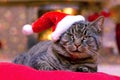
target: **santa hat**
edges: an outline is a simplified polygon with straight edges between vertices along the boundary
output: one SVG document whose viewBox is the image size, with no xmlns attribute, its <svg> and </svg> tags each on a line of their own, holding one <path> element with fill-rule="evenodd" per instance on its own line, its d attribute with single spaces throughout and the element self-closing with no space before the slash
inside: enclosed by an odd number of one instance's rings
<svg viewBox="0 0 120 80">
<path fill-rule="evenodd" d="M 70 27 L 71 27 L 72 24 L 78 21 L 84 21 L 85 19 L 83 16 L 79 15 L 74 16 L 72 15 L 67 14 L 60 12 L 48 12 L 44 14 L 34 22 L 33 21 L 32 25 L 28 25 L 23 27 L 23 32 L 28 34 L 32 34 L 30 33 L 35 32 L 36 33 L 41 32 L 51 27 L 52 27 L 52 31 L 53 31 L 51 35 L 53 41 L 57 41 L 61 35 L 62 34 Z"/>
</svg>

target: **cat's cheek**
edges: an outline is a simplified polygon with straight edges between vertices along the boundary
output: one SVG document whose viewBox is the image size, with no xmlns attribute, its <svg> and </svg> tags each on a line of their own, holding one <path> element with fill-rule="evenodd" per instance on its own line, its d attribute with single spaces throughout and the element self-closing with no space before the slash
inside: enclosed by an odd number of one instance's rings
<svg viewBox="0 0 120 80">
<path fill-rule="evenodd" d="M 85 52 L 87 47 L 80 47 L 82 46 L 78 47 L 78 51 L 81 52 Z"/>
<path fill-rule="evenodd" d="M 69 51 L 76 51 L 77 49 L 74 45 L 70 45 L 67 47 Z"/>
</svg>

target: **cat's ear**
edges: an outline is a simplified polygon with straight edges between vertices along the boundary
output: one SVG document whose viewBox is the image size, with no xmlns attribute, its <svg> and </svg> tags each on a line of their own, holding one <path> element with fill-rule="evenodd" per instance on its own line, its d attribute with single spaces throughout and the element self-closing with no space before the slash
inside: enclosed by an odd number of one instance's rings
<svg viewBox="0 0 120 80">
<path fill-rule="evenodd" d="M 95 20 L 92 22 L 91 21 L 91 25 L 94 25 L 98 30 L 99 31 L 101 32 L 103 28 L 104 18 L 105 17 L 101 16 L 99 17 Z"/>
</svg>

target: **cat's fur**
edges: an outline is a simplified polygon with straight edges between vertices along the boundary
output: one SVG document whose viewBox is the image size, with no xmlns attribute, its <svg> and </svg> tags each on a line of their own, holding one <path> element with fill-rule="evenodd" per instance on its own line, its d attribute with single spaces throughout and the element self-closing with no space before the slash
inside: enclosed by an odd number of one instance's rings
<svg viewBox="0 0 120 80">
<path fill-rule="evenodd" d="M 62 34 L 59 40 L 55 42 L 51 41 L 48 41 L 40 42 L 36 45 L 32 47 L 29 51 L 16 57 L 13 62 L 18 64 L 22 64 L 25 65 L 30 66 L 38 70 L 65 70 L 72 71 L 89 72 L 96 72 L 97 70 L 97 59 L 96 57 L 98 53 L 98 51 L 101 45 L 101 41 L 100 40 L 101 36 L 101 32 L 102 28 L 101 27 L 103 23 L 104 18 L 103 17 L 99 17 L 99 18 L 92 22 L 84 21 L 77 22 L 72 25 L 66 32 Z"/>
</svg>

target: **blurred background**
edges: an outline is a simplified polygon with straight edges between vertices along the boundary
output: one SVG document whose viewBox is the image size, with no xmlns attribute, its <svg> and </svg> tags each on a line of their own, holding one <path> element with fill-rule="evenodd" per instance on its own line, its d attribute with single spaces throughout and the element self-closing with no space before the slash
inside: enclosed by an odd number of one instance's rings
<svg viewBox="0 0 120 80">
<path fill-rule="evenodd" d="M 102 39 L 103 43 L 103 48 L 100 50 L 99 61 L 100 66 L 99 71 L 103 71 L 109 73 L 117 75 L 120 75 L 120 69 L 119 71 L 120 63 L 120 18 L 120 0 L 0 0 L 0 61 L 12 61 L 16 55 L 20 54 L 26 51 L 30 48 L 35 44 L 40 41 L 44 40 L 48 40 L 52 39 L 50 37 L 51 29 L 49 29 L 41 33 L 37 34 L 30 35 L 28 36 L 23 34 L 22 31 L 22 27 L 27 24 L 30 24 L 46 12 L 51 11 L 55 11 L 62 12 L 74 15 L 82 15 L 87 19 L 85 20 L 91 21 L 95 20 L 97 17 L 101 16 L 101 15 L 105 17 L 105 21 L 103 27 L 103 35 Z"/>
</svg>

